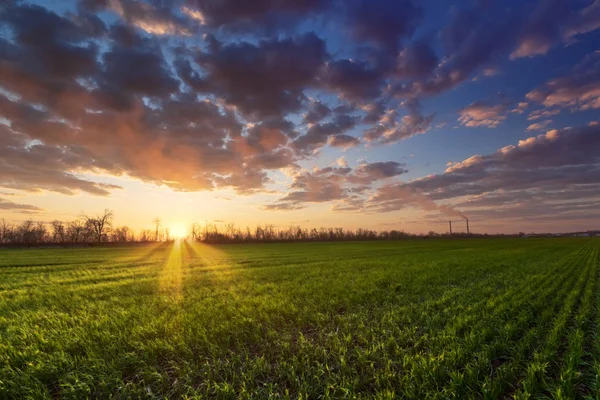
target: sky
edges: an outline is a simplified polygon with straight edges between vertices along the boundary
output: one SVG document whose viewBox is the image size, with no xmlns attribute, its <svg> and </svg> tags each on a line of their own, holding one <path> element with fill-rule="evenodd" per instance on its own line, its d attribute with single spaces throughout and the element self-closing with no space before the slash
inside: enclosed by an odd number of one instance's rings
<svg viewBox="0 0 600 400">
<path fill-rule="evenodd" d="M 10 222 L 68 220 L 113 209 L 116 223 L 138 230 L 151 227 L 158 216 L 165 226 L 180 226 L 195 222 L 288 226 L 400 229 L 410 232 L 446 231 L 450 219 L 456 231 L 465 231 L 463 217 L 469 217 L 471 231 L 493 233 L 583 231 L 600 227 L 600 0 L 470 0 L 450 2 L 434 0 L 65 0 L 3 1 L 0 10 L 0 217 Z"/>
</svg>

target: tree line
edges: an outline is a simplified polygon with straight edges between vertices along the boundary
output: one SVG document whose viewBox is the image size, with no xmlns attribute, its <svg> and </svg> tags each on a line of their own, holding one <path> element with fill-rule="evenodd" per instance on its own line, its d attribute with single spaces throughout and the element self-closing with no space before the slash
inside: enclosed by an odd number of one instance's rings
<svg viewBox="0 0 600 400">
<path fill-rule="evenodd" d="M 59 245 L 67 245 L 109 243 L 138 243 L 168 241 L 174 240 L 168 228 L 163 227 L 160 218 L 154 219 L 154 229 L 143 229 L 137 232 L 127 226 L 114 226 L 114 213 L 110 210 L 104 210 L 104 212 L 94 216 L 83 214 L 74 220 L 66 222 L 55 220 L 49 223 L 28 220 L 16 225 L 0 218 L 0 245 L 9 246 L 33 246 L 46 244 Z M 187 239 L 214 244 L 227 243 L 274 242 L 297 241 L 351 241 L 374 240 L 398 240 L 414 238 L 424 238 L 443 236 L 432 231 L 425 235 L 408 233 L 401 230 L 384 230 L 380 231 L 360 228 L 355 230 L 340 228 L 304 228 L 295 226 L 284 229 L 278 229 L 272 224 L 259 225 L 253 228 L 248 227 L 242 228 L 232 223 L 221 224 L 209 223 L 191 223 L 188 229 Z M 464 234 L 455 234 L 452 236 L 461 236 Z"/>
</svg>

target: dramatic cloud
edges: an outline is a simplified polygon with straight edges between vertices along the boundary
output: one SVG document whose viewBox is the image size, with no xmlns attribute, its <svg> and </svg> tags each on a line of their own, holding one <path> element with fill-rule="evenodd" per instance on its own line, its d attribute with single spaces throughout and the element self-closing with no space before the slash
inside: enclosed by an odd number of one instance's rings
<svg viewBox="0 0 600 400">
<path fill-rule="evenodd" d="M 143 30 L 148 33 L 158 35 L 189 35 L 190 31 L 185 25 L 184 21 L 176 16 L 171 8 L 167 6 L 157 7 L 139 0 L 111 0 L 107 2 L 110 9 L 116 13 L 127 22 Z M 190 10 L 185 14 L 192 18 L 197 15 Z"/>
<path fill-rule="evenodd" d="M 426 43 L 421 41 L 417 41 L 400 52 L 397 61 L 397 72 L 400 77 L 422 77 L 430 74 L 438 64 L 439 61 L 433 49 Z"/>
<path fill-rule="evenodd" d="M 391 161 L 387 162 L 364 163 L 353 169 L 347 165 L 344 159 L 339 159 L 336 166 L 328 167 L 311 171 L 301 171 L 294 176 L 290 192 L 276 203 L 265 206 L 265 210 L 287 210 L 304 208 L 309 203 L 321 203 L 335 200 L 344 203 L 357 198 L 357 194 L 362 193 L 370 189 L 375 182 L 398 176 L 407 172 L 404 164 Z"/>
<path fill-rule="evenodd" d="M 323 103 L 319 101 L 312 101 L 307 113 L 304 116 L 304 120 L 306 123 L 313 124 L 317 123 L 321 121 L 330 115 L 332 111 L 328 106 Z"/>
<path fill-rule="evenodd" d="M 344 135 L 338 143 L 350 143 L 351 141 L 348 136 L 344 134 L 349 130 L 355 127 L 357 122 L 357 118 L 344 114 L 339 114 L 334 116 L 332 120 L 324 123 L 310 125 L 306 133 L 295 140 L 294 144 L 295 148 L 302 152 L 312 151 L 321 147 L 329 141 L 335 141 L 337 136 Z"/>
<path fill-rule="evenodd" d="M 597 203 L 600 199 L 600 155 L 596 150 L 600 145 L 600 126 L 593 126 L 551 131 L 519 141 L 516 145 L 507 146 L 491 154 L 474 156 L 457 163 L 451 163 L 443 174 L 432 175 L 405 183 L 390 183 L 374 187 L 370 185 L 378 180 L 401 175 L 402 165 L 383 163 L 364 164 L 352 170 L 343 161 L 340 166 L 300 173 L 294 179 L 293 186 L 300 190 L 292 192 L 277 203 L 270 205 L 267 209 L 298 209 L 309 203 L 334 201 L 332 211 L 370 213 L 391 212 L 408 208 L 416 208 L 430 212 L 428 218 L 463 218 L 468 217 L 472 220 L 497 220 L 507 221 L 515 219 L 539 222 L 545 218 L 567 221 L 581 221 L 600 217 Z M 349 186 L 351 182 L 360 186 Z"/>
<path fill-rule="evenodd" d="M 408 113 L 399 119 L 397 110 L 388 110 L 380 119 L 379 123 L 370 128 L 364 132 L 365 139 L 370 142 L 391 143 L 417 135 L 426 133 L 429 129 L 435 115 L 423 115 L 421 104 L 415 99 L 411 99 L 403 103 Z"/>
<path fill-rule="evenodd" d="M 393 51 L 397 48 L 400 39 L 410 36 L 414 31 L 416 26 L 416 22 L 422 17 L 422 11 L 409 0 L 400 0 L 391 2 L 387 0 L 349 0 L 342 5 L 349 21 L 348 25 L 357 38 L 369 40 L 377 43 Z"/>
<path fill-rule="evenodd" d="M 289 191 L 270 209 L 296 209 L 312 202 L 336 201 L 334 210 L 392 210 L 397 203 L 376 204 L 382 197 L 375 192 L 391 185 L 388 180 L 406 173 L 406 166 L 396 161 L 346 165 L 309 171 L 305 168 L 319 158 L 370 152 L 394 159 L 404 144 L 421 143 L 413 137 L 423 135 L 423 147 L 441 147 L 443 143 L 426 143 L 428 135 L 438 140 L 439 131 L 429 133 L 437 112 L 447 118 L 458 111 L 461 127 L 497 127 L 506 120 L 508 126 L 532 109 L 522 130 L 546 130 L 550 116 L 565 111 L 600 109 L 598 52 L 592 53 L 564 76 L 553 78 L 539 88 L 519 87 L 527 101 L 497 104 L 478 100 L 480 85 L 474 78 L 502 74 L 484 82 L 495 84 L 512 70 L 499 63 L 546 53 L 551 47 L 580 40 L 600 26 L 600 1 L 489 2 L 481 1 L 432 7 L 441 17 L 432 19 L 426 12 L 432 8 L 412 0 L 195 0 L 171 2 L 156 0 L 82 0 L 59 2 L 4 1 L 0 8 L 0 187 L 27 192 L 51 191 L 69 195 L 80 192 L 104 196 L 121 188 L 95 181 L 98 174 L 127 177 L 183 191 L 230 189 L 239 194 Z M 401 197 L 396 202 L 455 199 L 447 194 L 480 195 L 483 186 L 490 192 L 500 178 L 518 182 L 520 172 L 497 162 L 500 156 L 476 156 L 450 167 L 446 173 L 414 181 L 399 189 L 385 189 Z M 580 128 L 537 139 L 504 152 L 521 155 L 528 146 L 544 149 L 563 143 L 568 149 L 551 156 L 560 159 L 574 144 L 563 138 L 584 136 Z M 464 185 L 458 178 L 471 169 L 499 178 L 470 178 Z M 542 181 L 549 166 L 536 170 L 533 164 L 524 167 Z M 293 175 L 289 188 L 281 183 L 277 170 Z M 593 167 L 573 178 L 593 180 Z M 436 204 L 427 203 L 431 211 L 454 212 Z M 470 87 L 455 98 L 454 90 L 464 82 Z M 569 174 L 582 166 L 554 167 Z M 441 177 L 456 182 L 447 187 L 435 181 Z M 558 176 L 556 182 L 570 183 Z"/>
<path fill-rule="evenodd" d="M 465 199 L 455 204 L 467 215 L 475 215 L 466 207 L 492 207 L 478 211 L 477 215 L 492 218 L 497 214 L 500 218 L 503 214 L 493 208 L 509 204 L 523 212 L 510 211 L 505 215 L 526 218 L 528 211 L 536 208 L 542 209 L 557 202 L 564 202 L 576 199 L 580 201 L 579 208 L 585 203 L 590 211 L 598 201 L 600 178 L 600 156 L 596 150 L 600 144 L 600 131 L 597 126 L 552 131 L 520 141 L 517 145 L 508 146 L 488 155 L 471 157 L 459 163 L 452 164 L 443 174 L 430 176 L 399 185 L 387 185 L 377 190 L 373 196 L 363 203 L 363 209 L 373 209 L 381 211 L 393 211 L 406 207 L 406 199 L 412 200 L 408 204 L 416 204 L 422 208 L 423 195 L 430 201 L 441 201 L 455 199 Z M 563 203 L 563 208 L 568 210 L 568 204 Z M 416 192 L 418 199 L 414 198 Z"/>
<path fill-rule="evenodd" d="M 510 58 L 530 57 L 547 53 L 553 45 L 559 42 L 568 42 L 577 35 L 586 33 L 600 28 L 600 1 L 595 0 L 589 6 L 579 9 L 572 9 L 572 2 L 561 0 L 546 0 L 538 3 L 529 17 L 522 33 L 519 38 L 517 48 L 511 53 Z"/>
<path fill-rule="evenodd" d="M 579 66 L 568 76 L 552 79 L 541 87 L 531 91 L 526 96 L 528 100 L 540 103 L 547 107 L 551 107 L 570 108 L 574 110 L 581 110 L 596 109 L 600 108 L 600 51 L 596 51 L 590 57 L 586 58 L 585 63 Z"/>
<path fill-rule="evenodd" d="M 461 125 L 469 127 L 483 127 L 494 128 L 507 118 L 506 113 L 508 109 L 506 104 L 491 105 L 481 101 L 478 101 L 467 106 L 459 111 L 460 116 L 458 119 Z"/>
<path fill-rule="evenodd" d="M 337 147 L 341 148 L 345 150 L 360 145 L 360 139 L 352 136 L 342 134 L 335 136 L 331 136 L 328 141 L 328 144 L 333 147 Z"/>
<path fill-rule="evenodd" d="M 581 35 L 600 28 L 600 0 L 588 6 L 563 0 L 551 0 L 538 2 L 522 2 L 521 7 L 511 7 L 500 1 L 487 1 L 471 2 L 470 8 L 453 7 L 450 23 L 439 33 L 445 46 L 445 55 L 439 59 L 443 60 L 428 76 L 412 81 L 393 84 L 393 92 L 400 97 L 431 96 L 451 89 L 473 76 L 479 70 L 495 70 L 495 63 L 510 54 L 510 58 L 516 58 L 544 54 L 556 43 L 572 40 L 576 35 Z"/>
<path fill-rule="evenodd" d="M 240 30 L 269 30 L 289 24 L 318 11 L 322 11 L 330 6 L 332 2 L 328 0 L 257 0 L 250 2 L 243 0 L 190 0 L 184 12 L 189 15 L 193 15 L 195 19 L 213 27 L 225 27 L 233 31 Z"/>
<path fill-rule="evenodd" d="M 239 111 L 248 116 L 263 117 L 283 114 L 294 111 L 299 111 L 305 98 L 303 92 L 304 88 L 313 82 L 327 55 L 324 41 L 313 34 L 307 34 L 294 39 L 264 40 L 257 45 L 244 42 L 225 45 L 213 42 L 210 53 L 201 53 L 197 58 L 198 65 L 206 72 L 202 87 L 196 87 L 200 92 L 212 93 L 224 99 L 227 103 L 237 107 Z"/>
<path fill-rule="evenodd" d="M 64 194 L 72 194 L 77 191 L 83 191 L 91 194 L 105 196 L 109 194 L 109 190 L 119 189 L 117 186 L 97 183 L 77 177 L 75 171 L 86 166 L 88 170 L 94 169 L 93 162 L 85 150 L 79 148 L 65 149 L 58 147 L 32 143 L 25 140 L 22 135 L 16 134 L 6 127 L 0 124 L 0 186 L 7 188 L 33 192 L 43 190 L 53 191 Z"/>
</svg>

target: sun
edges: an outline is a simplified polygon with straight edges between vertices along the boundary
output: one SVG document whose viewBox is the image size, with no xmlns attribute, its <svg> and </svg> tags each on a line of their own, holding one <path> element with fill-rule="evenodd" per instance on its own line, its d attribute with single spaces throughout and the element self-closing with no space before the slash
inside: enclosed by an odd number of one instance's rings
<svg viewBox="0 0 600 400">
<path fill-rule="evenodd" d="M 182 239 L 186 237 L 187 235 L 187 230 L 184 224 L 180 223 L 176 223 L 171 225 L 170 232 L 171 236 L 175 239 Z"/>
</svg>

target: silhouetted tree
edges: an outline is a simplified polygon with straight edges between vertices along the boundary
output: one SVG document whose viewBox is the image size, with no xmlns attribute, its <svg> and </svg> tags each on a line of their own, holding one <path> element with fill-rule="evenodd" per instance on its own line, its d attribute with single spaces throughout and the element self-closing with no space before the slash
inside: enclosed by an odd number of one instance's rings
<svg viewBox="0 0 600 400">
<path fill-rule="evenodd" d="M 99 243 L 106 240 L 107 233 L 112 226 L 112 222 L 114 215 L 111 210 L 105 209 L 103 214 L 92 217 L 84 214 L 83 217 L 86 223 L 86 225 L 91 231 L 96 241 Z"/>
<path fill-rule="evenodd" d="M 128 226 L 124 226 L 114 229 L 112 237 L 112 241 L 121 243 L 130 242 L 134 240 L 133 232 L 131 230 Z"/>
<path fill-rule="evenodd" d="M 154 234 L 152 230 L 148 229 L 145 229 L 141 231 L 138 237 L 138 241 L 143 242 L 148 242 L 154 239 Z"/>
<path fill-rule="evenodd" d="M 200 225 L 197 223 L 195 222 L 191 224 L 189 229 L 190 235 L 191 240 L 195 241 L 200 239 L 201 231 Z"/>
<path fill-rule="evenodd" d="M 0 244 L 9 243 L 13 240 L 14 232 L 14 225 L 13 225 L 8 222 L 3 218 L 0 221 Z"/>
<path fill-rule="evenodd" d="M 154 220 L 155 228 L 155 241 L 159 241 L 159 230 L 161 226 L 161 219 L 158 217 L 157 216 Z"/>
<path fill-rule="evenodd" d="M 77 243 L 86 242 L 89 238 L 91 236 L 91 232 L 87 230 L 84 224 L 81 219 L 76 219 L 76 220 L 69 222 L 67 229 L 67 235 L 69 242 L 73 243 Z"/>
<path fill-rule="evenodd" d="M 68 239 L 67 231 L 63 222 L 58 220 L 54 220 L 51 224 L 52 228 L 52 235 L 54 242 L 59 243 L 65 243 L 69 240 Z"/>
</svg>

